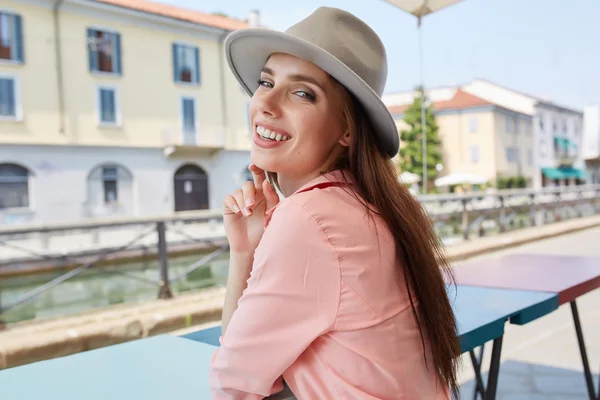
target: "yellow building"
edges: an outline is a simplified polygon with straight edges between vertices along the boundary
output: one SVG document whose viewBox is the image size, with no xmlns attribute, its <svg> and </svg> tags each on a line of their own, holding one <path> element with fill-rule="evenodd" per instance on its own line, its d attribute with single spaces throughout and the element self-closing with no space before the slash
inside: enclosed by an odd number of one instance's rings
<svg viewBox="0 0 600 400">
<path fill-rule="evenodd" d="M 500 106 L 458 89 L 445 89 L 434 93 L 432 105 L 439 128 L 439 136 L 442 143 L 443 170 L 439 172 L 441 177 L 457 174 L 466 174 L 478 176 L 493 184 L 497 183 L 498 178 L 522 176 L 529 181 L 533 178 L 534 170 L 532 124 L 532 116 L 516 112 Z M 407 127 L 402 117 L 409 104 L 388 105 L 396 121 L 400 132 Z M 405 96 L 404 103 L 411 97 Z"/>
<path fill-rule="evenodd" d="M 228 68 L 223 49 L 224 39 L 231 31 L 249 26 L 247 22 L 139 0 L 3 0 L 0 6 L 0 223 L 14 223 L 25 220 L 61 220 L 109 214 L 142 215 L 220 206 L 224 195 L 243 182 L 245 168 L 249 161 L 250 138 L 247 116 L 248 99 Z"/>
</svg>

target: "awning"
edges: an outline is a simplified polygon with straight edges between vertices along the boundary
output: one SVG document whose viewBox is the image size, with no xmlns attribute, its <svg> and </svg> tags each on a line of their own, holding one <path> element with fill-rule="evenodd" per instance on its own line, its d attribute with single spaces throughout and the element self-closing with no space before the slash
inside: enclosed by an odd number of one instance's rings
<svg viewBox="0 0 600 400">
<path fill-rule="evenodd" d="M 568 138 L 554 137 L 554 139 L 557 145 L 563 150 L 567 150 L 571 148 L 577 148 L 577 147 L 576 143 L 575 143 L 569 139 Z"/>
<path fill-rule="evenodd" d="M 542 173 L 549 179 L 555 180 L 556 179 L 569 179 L 573 178 L 578 179 L 584 179 L 588 176 L 584 170 L 573 168 L 542 168 Z"/>
</svg>

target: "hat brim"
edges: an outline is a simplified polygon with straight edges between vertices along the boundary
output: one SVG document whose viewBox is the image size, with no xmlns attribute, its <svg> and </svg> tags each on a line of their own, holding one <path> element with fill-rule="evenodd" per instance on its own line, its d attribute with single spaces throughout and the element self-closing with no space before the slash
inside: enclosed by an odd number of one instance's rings
<svg viewBox="0 0 600 400">
<path fill-rule="evenodd" d="M 321 48 L 309 42 L 286 33 L 256 28 L 235 31 L 226 37 L 225 44 L 225 50 L 228 63 L 234 75 L 248 94 L 252 96 L 258 87 L 258 80 L 262 69 L 270 56 L 275 53 L 285 53 L 313 63 L 325 71 L 337 80 L 350 92 L 354 95 L 364 108 L 375 130 L 379 143 L 380 150 L 392 158 L 397 154 L 399 147 L 399 134 L 395 123 L 391 114 L 379 96 L 356 73 L 335 57 Z"/>
</svg>

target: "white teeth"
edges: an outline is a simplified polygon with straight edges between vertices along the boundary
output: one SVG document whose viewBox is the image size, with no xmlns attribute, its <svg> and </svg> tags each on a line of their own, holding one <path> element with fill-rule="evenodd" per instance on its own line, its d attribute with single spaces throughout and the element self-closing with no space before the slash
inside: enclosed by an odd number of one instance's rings
<svg viewBox="0 0 600 400">
<path fill-rule="evenodd" d="M 264 139 L 268 139 L 278 141 L 285 141 L 290 139 L 290 137 L 289 136 L 285 136 L 279 133 L 275 132 L 263 127 L 264 126 L 257 125 L 256 130 L 257 133 Z"/>
</svg>

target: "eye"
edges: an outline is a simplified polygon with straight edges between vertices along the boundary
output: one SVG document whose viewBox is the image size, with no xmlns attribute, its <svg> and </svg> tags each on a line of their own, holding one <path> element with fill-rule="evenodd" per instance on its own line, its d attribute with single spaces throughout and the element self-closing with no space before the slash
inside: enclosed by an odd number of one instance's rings
<svg viewBox="0 0 600 400">
<path fill-rule="evenodd" d="M 272 88 L 273 86 L 273 84 L 265 80 L 259 79 L 257 82 L 259 86 L 263 86 L 268 88 Z"/>
<path fill-rule="evenodd" d="M 295 93 L 301 97 L 311 101 L 315 100 L 315 96 L 311 93 L 310 93 L 306 91 L 300 90 L 296 92 Z"/>
</svg>

